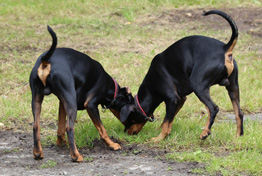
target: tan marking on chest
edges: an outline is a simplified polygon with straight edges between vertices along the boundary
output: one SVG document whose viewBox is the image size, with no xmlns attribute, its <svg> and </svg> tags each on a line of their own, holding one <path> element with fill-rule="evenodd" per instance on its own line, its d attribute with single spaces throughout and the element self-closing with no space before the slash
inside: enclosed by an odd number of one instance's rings
<svg viewBox="0 0 262 176">
<path fill-rule="evenodd" d="M 38 70 L 38 75 L 44 86 L 46 86 L 46 83 L 47 77 L 50 73 L 51 68 L 51 64 L 47 62 L 42 62 L 39 67 Z"/>
</svg>

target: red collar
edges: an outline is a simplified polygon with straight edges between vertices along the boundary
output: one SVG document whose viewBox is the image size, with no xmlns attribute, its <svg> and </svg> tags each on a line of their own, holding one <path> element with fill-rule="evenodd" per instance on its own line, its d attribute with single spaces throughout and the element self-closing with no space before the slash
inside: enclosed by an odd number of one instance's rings
<svg viewBox="0 0 262 176">
<path fill-rule="evenodd" d="M 153 122 L 155 119 L 153 114 L 152 113 L 151 117 L 148 117 L 147 115 L 142 108 L 140 104 L 138 99 L 138 95 L 135 95 L 134 98 L 135 102 L 134 100 L 136 106 L 138 107 L 139 112 L 141 112 L 145 118 L 145 120 L 147 120 L 151 122 Z"/>
<path fill-rule="evenodd" d="M 115 79 L 113 78 L 111 79 L 114 81 L 115 89 L 114 93 L 114 97 L 110 104 L 106 107 L 105 105 L 102 105 L 102 107 L 104 110 L 104 112 L 107 108 L 108 109 L 115 103 L 119 89 L 118 91 L 118 85 Z"/>
</svg>

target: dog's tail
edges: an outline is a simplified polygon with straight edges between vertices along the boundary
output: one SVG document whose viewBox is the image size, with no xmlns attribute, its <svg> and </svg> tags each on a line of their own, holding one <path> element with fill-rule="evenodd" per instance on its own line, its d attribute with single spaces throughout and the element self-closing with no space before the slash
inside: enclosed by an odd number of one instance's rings
<svg viewBox="0 0 262 176">
<path fill-rule="evenodd" d="M 42 62 L 48 62 L 50 58 L 54 52 L 56 48 L 57 44 L 57 38 L 55 33 L 50 26 L 47 26 L 48 32 L 49 32 L 51 36 L 53 41 L 52 44 L 52 45 L 46 54 L 42 56 L 41 61 Z"/>
<path fill-rule="evenodd" d="M 46 84 L 47 78 L 50 73 L 51 69 L 51 62 L 50 64 L 49 60 L 54 52 L 56 48 L 57 44 L 57 38 L 55 32 L 50 28 L 52 27 L 47 26 L 47 28 L 50 34 L 51 35 L 53 40 L 51 48 L 50 48 L 46 54 L 41 57 L 41 63 L 38 69 L 38 75 L 44 86 L 46 86 Z"/>
<path fill-rule="evenodd" d="M 212 14 L 216 14 L 222 17 L 227 20 L 231 27 L 232 31 L 232 35 L 230 40 L 224 47 L 225 51 L 230 51 L 228 50 L 232 51 L 237 41 L 238 35 L 238 29 L 234 21 L 230 16 L 225 13 L 221 11 L 215 10 L 210 10 L 212 11 L 204 12 L 204 14 L 202 15 L 206 16 Z"/>
</svg>

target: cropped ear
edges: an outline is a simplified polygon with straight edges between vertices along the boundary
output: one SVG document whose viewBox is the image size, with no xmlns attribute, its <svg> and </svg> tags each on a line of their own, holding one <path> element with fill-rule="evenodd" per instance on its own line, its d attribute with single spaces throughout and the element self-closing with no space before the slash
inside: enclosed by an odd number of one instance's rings
<svg viewBox="0 0 262 176">
<path fill-rule="evenodd" d="M 127 93 L 130 94 L 131 94 L 130 88 L 127 86 L 125 86 L 126 90 Z"/>
<path fill-rule="evenodd" d="M 123 93 L 130 94 L 131 94 L 130 88 L 127 86 L 123 87 L 119 90 Z"/>
<path fill-rule="evenodd" d="M 120 120 L 122 123 L 126 121 L 129 115 L 133 112 L 134 112 L 135 108 L 133 105 L 127 104 L 129 105 L 125 105 L 125 106 L 121 108 L 120 116 Z"/>
</svg>

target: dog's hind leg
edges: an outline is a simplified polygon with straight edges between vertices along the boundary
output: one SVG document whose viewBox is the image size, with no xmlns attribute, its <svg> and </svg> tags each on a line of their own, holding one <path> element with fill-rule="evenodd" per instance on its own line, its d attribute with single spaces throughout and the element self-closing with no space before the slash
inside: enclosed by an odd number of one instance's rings
<svg viewBox="0 0 262 176">
<path fill-rule="evenodd" d="M 77 99 L 73 96 L 70 94 L 66 94 L 65 97 L 67 98 L 61 100 L 63 103 L 63 107 L 64 105 L 67 115 L 68 119 L 67 122 L 66 133 L 67 131 L 68 140 L 72 161 L 76 162 L 80 162 L 83 161 L 83 156 L 79 153 L 75 143 L 74 132 L 75 132 L 74 128 L 74 124 L 76 119 L 77 113 L 77 107 L 76 102 L 72 101 Z"/>
<path fill-rule="evenodd" d="M 217 66 L 216 64 L 212 64 L 206 65 L 204 63 L 204 65 L 197 67 L 192 71 L 190 79 L 190 84 L 192 89 L 197 96 L 200 101 L 205 105 L 208 111 L 208 120 L 200 136 L 200 139 L 204 140 L 205 139 L 211 134 L 211 128 L 215 120 L 216 115 L 219 111 L 219 107 L 214 103 L 210 96 L 210 88 L 217 79 L 219 79 L 219 75 L 223 74 L 224 69 L 224 65 Z"/>
<path fill-rule="evenodd" d="M 238 80 L 238 71 L 236 63 L 233 64 L 235 64 L 234 69 L 232 73 L 229 77 L 228 80 L 229 78 L 230 85 L 226 87 L 227 90 L 233 106 L 235 112 L 235 116 L 237 124 L 237 137 L 238 137 L 244 134 L 243 123 L 243 114 L 240 107 L 239 89 Z"/>
<path fill-rule="evenodd" d="M 158 142 L 162 140 L 168 135 L 171 133 L 172 125 L 174 118 L 179 111 L 182 107 L 183 106 L 185 101 L 186 101 L 186 97 L 182 97 L 177 103 L 177 104 L 172 101 L 166 102 L 166 115 L 161 126 L 162 128 L 162 130 L 160 134 L 156 137 L 151 139 L 152 142 Z"/>
<path fill-rule="evenodd" d="M 200 136 L 200 139 L 204 140 L 205 139 L 211 134 L 211 128 L 213 124 L 217 113 L 218 113 L 219 109 L 217 105 L 213 102 L 210 96 L 209 88 L 201 89 L 195 88 L 195 93 L 202 103 L 204 103 L 208 111 L 208 120 L 203 130 L 203 131 Z"/>
<path fill-rule="evenodd" d="M 63 109 L 65 110 L 67 117 L 66 129 L 70 151 L 70 154 L 73 162 L 79 162 L 83 161 L 83 156 L 79 153 L 75 143 L 74 131 L 75 133 L 74 125 L 77 115 L 77 102 L 75 86 L 72 82 L 73 82 L 71 72 L 54 72 L 52 75 L 52 80 L 51 80 L 54 94 L 58 97 L 61 102 L 60 105 L 60 112 L 61 118 L 64 118 L 65 115 L 63 111 Z M 64 122 L 60 121 L 61 125 L 62 126 Z M 62 130 L 60 127 L 59 131 Z M 61 105 L 62 102 L 62 107 Z"/>
<path fill-rule="evenodd" d="M 98 105 L 93 101 L 91 101 L 95 99 L 93 99 L 84 104 L 90 117 L 93 123 L 97 129 L 100 135 L 100 136 L 109 147 L 109 148 L 113 150 L 117 150 L 121 149 L 121 147 L 118 143 L 114 143 L 109 137 L 107 133 L 105 128 L 104 127 L 100 118 L 98 107 Z"/>
<path fill-rule="evenodd" d="M 58 126 L 57 137 L 57 141 L 56 143 L 58 146 L 62 146 L 63 144 L 67 145 L 66 139 L 65 139 L 66 123 L 66 112 L 62 102 L 60 100 L 59 107 L 59 113 Z"/>
<path fill-rule="evenodd" d="M 43 154 L 40 137 L 40 118 L 41 108 L 42 102 L 44 98 L 43 89 L 40 90 L 36 88 L 34 89 L 33 87 L 32 92 L 32 110 L 34 119 L 33 132 L 34 146 L 33 153 L 34 157 L 36 160 L 43 159 Z"/>
</svg>

